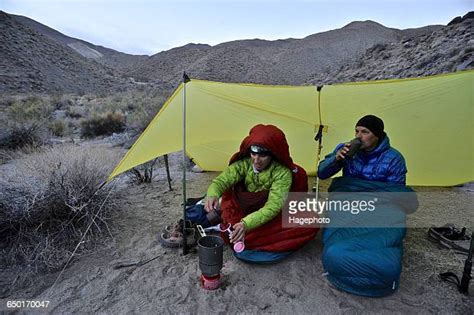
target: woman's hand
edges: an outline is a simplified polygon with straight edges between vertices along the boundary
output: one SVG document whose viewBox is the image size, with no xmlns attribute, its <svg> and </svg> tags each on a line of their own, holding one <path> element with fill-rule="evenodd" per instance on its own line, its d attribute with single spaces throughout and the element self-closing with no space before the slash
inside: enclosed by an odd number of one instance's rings
<svg viewBox="0 0 474 315">
<path fill-rule="evenodd" d="M 219 198 L 217 197 L 206 197 L 205 204 L 204 203 L 204 208 L 206 212 L 209 212 L 213 210 L 218 208 L 219 202 Z"/>
<path fill-rule="evenodd" d="M 230 240 L 231 243 L 234 243 L 245 240 L 244 239 L 245 233 L 245 226 L 243 222 L 239 222 L 239 223 L 234 224 L 233 229 L 232 236 Z"/>
</svg>

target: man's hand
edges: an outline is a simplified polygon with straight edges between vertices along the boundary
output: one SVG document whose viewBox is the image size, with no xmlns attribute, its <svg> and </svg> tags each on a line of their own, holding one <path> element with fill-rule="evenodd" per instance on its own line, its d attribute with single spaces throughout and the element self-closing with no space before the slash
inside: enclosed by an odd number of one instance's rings
<svg viewBox="0 0 474 315">
<path fill-rule="evenodd" d="M 244 240 L 245 232 L 245 226 L 243 222 L 239 222 L 239 223 L 234 224 L 233 229 L 232 236 L 230 240 L 231 243 L 235 243 L 239 241 L 243 241 Z"/>
<path fill-rule="evenodd" d="M 206 197 L 205 204 L 204 203 L 204 208 L 206 212 L 209 212 L 213 210 L 218 208 L 219 202 L 219 198 L 217 197 Z"/>
<path fill-rule="evenodd" d="M 350 148 L 350 143 L 345 143 L 343 147 L 337 151 L 336 155 L 336 159 L 337 161 L 341 161 L 345 159 L 346 158 L 346 154 L 349 152 Z"/>
</svg>

